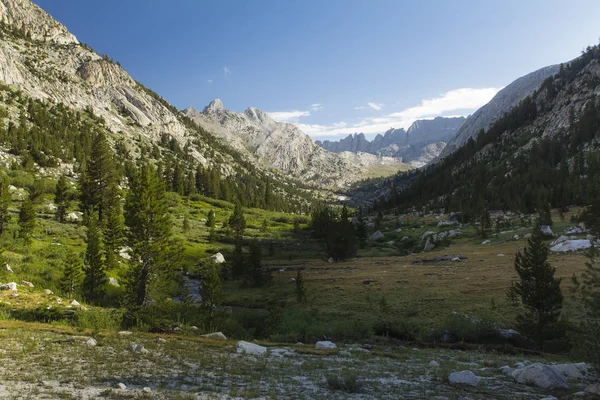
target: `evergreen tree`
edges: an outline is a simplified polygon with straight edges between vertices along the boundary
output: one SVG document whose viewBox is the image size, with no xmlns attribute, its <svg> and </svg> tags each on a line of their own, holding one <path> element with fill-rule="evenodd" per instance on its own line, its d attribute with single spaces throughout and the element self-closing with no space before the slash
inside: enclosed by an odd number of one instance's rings
<svg viewBox="0 0 600 400">
<path fill-rule="evenodd" d="M 239 201 L 236 201 L 233 214 L 229 217 L 229 225 L 233 231 L 234 237 L 237 240 L 241 240 L 243 236 L 246 226 L 246 221 L 243 212 L 241 204 Z"/>
<path fill-rule="evenodd" d="M 539 216 L 539 224 L 543 226 L 552 226 L 553 224 L 550 206 L 550 204 L 544 201 L 544 205 L 541 210 Z"/>
<path fill-rule="evenodd" d="M 86 248 L 83 271 L 84 272 L 83 289 L 83 294 L 89 303 L 98 303 L 103 299 L 105 291 L 105 285 L 108 281 L 102 254 L 102 249 L 101 232 L 98 223 L 98 215 L 95 210 L 91 210 L 85 219 L 87 224 L 86 243 Z"/>
<path fill-rule="evenodd" d="M 337 260 L 340 260 L 355 256 L 357 250 L 355 228 L 349 217 L 349 213 L 347 207 L 344 205 L 338 218 L 334 219 L 331 224 L 326 239 L 326 249 L 329 256 Z"/>
<path fill-rule="evenodd" d="M 366 219 L 364 216 L 363 211 L 361 206 L 359 206 L 358 213 L 357 212 L 356 233 L 356 238 L 358 239 L 359 243 L 364 244 L 367 238 L 367 230 Z"/>
<path fill-rule="evenodd" d="M 582 214 L 582 219 L 586 226 L 590 231 L 593 235 L 600 236 L 600 185 L 596 184 L 591 184 L 589 190 L 589 205 Z"/>
<path fill-rule="evenodd" d="M 187 216 L 184 216 L 184 219 L 182 223 L 182 232 L 184 233 L 188 233 L 190 229 L 190 224 L 189 220 Z"/>
<path fill-rule="evenodd" d="M 481 238 L 486 239 L 488 236 L 492 225 L 490 216 L 489 212 L 487 208 L 484 208 L 481 213 L 479 220 L 478 231 Z"/>
<path fill-rule="evenodd" d="M 55 191 L 55 203 L 56 207 L 55 216 L 59 222 L 64 223 L 66 215 L 69 205 L 69 189 L 67 180 L 65 176 L 61 175 L 57 183 Z"/>
<path fill-rule="evenodd" d="M 103 241 L 106 259 L 106 265 L 107 269 L 115 269 L 118 265 L 118 256 L 123 243 L 124 227 L 124 221 L 120 198 L 115 195 L 113 202 L 109 208 L 105 223 L 103 229 Z"/>
<path fill-rule="evenodd" d="M 36 212 L 30 199 L 26 197 L 26 199 L 22 201 L 19 211 L 19 218 L 18 222 L 19 228 L 19 237 L 23 239 L 27 245 L 31 243 L 31 236 L 36 225 Z"/>
<path fill-rule="evenodd" d="M 262 253 L 260 243 L 256 240 L 252 240 L 250 246 L 248 258 L 247 263 L 247 277 L 251 282 L 254 287 L 261 287 L 270 281 L 271 277 L 267 270 L 262 266 Z"/>
<path fill-rule="evenodd" d="M 217 241 L 217 234 L 215 228 L 210 228 L 209 230 L 208 241 L 209 243 L 213 243 Z"/>
<path fill-rule="evenodd" d="M 10 220 L 9 208 L 11 201 L 11 195 L 9 189 L 9 182 L 7 177 L 3 173 L 0 179 L 0 236 L 5 232 L 7 225 Z"/>
<path fill-rule="evenodd" d="M 302 271 L 298 268 L 295 283 L 296 287 L 295 290 L 297 302 L 300 304 L 305 304 L 307 300 L 306 288 L 304 283 Z"/>
<path fill-rule="evenodd" d="M 216 265 L 213 264 L 209 266 L 204 275 L 202 290 L 202 298 L 203 300 L 202 305 L 206 313 L 208 322 L 208 331 L 211 332 L 215 329 L 215 316 L 217 311 L 221 305 L 223 297 L 221 281 L 216 269 Z"/>
<path fill-rule="evenodd" d="M 212 210 L 210 210 L 207 216 L 207 220 L 205 224 L 206 226 L 210 228 L 214 228 L 215 226 L 216 220 L 216 216 L 214 211 Z"/>
<path fill-rule="evenodd" d="M 127 305 L 130 311 L 135 311 L 144 305 L 148 299 L 150 290 L 155 280 L 161 279 L 166 282 L 171 279 L 169 266 L 173 263 L 172 257 L 173 253 L 170 241 L 171 237 L 171 220 L 168 208 L 163 180 L 158 176 L 154 168 L 148 165 L 143 165 L 140 172 L 133 177 L 126 201 L 125 210 L 125 221 L 128 228 L 127 241 L 132 250 L 132 256 L 133 264 L 129 274 L 127 285 Z"/>
<path fill-rule="evenodd" d="M 60 281 L 60 288 L 62 292 L 66 297 L 73 298 L 78 294 L 81 287 L 83 274 L 82 269 L 82 264 L 80 256 L 71 250 L 68 250 L 62 277 Z"/>
<path fill-rule="evenodd" d="M 100 132 L 95 136 L 91 146 L 90 152 L 86 166 L 85 173 L 81 176 L 80 189 L 81 207 L 84 213 L 94 208 L 97 212 L 100 226 L 103 226 L 106 219 L 109 213 L 109 209 L 114 205 L 114 199 L 118 192 L 117 181 L 117 174 L 114 162 L 114 155 L 104 133 Z"/>
<path fill-rule="evenodd" d="M 563 297 L 560 287 L 561 280 L 554 277 L 555 268 L 551 267 L 547 260 L 548 251 L 543 241 L 539 226 L 535 227 L 533 234 L 523 252 L 518 252 L 515 259 L 515 268 L 520 278 L 520 282 L 515 283 L 514 290 L 520 297 L 527 312 L 518 315 L 517 322 L 522 333 L 532 338 L 542 350 L 547 340 L 557 338 L 561 336 L 559 320 L 563 302 Z"/>
</svg>

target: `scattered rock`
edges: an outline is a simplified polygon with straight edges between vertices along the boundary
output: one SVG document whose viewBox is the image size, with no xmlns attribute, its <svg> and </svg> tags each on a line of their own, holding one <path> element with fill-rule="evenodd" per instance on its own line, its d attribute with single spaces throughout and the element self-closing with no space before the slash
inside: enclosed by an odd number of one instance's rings
<svg viewBox="0 0 600 400">
<path fill-rule="evenodd" d="M 482 242 L 481 245 L 485 245 L 491 243 L 491 240 L 486 240 Z"/>
<path fill-rule="evenodd" d="M 458 224 L 458 221 L 454 220 L 455 221 L 451 221 L 447 220 L 448 221 L 442 221 L 437 224 L 437 227 L 450 226 L 452 226 Z"/>
<path fill-rule="evenodd" d="M 34 287 L 33 283 L 32 283 L 28 281 L 23 280 L 22 282 L 21 280 L 21 285 L 26 286 L 31 288 L 35 288 Z"/>
<path fill-rule="evenodd" d="M 5 268 L 7 272 L 13 273 L 14 272 L 10 266 L 9 264 L 5 264 Z"/>
<path fill-rule="evenodd" d="M 384 238 L 384 234 L 380 231 L 377 231 L 371 235 L 370 238 L 372 240 L 376 241 Z"/>
<path fill-rule="evenodd" d="M 500 253 L 496 256 L 501 257 L 503 257 L 506 256 L 502 253 Z"/>
<path fill-rule="evenodd" d="M 428 364 L 428 365 L 435 368 L 440 366 L 440 365 L 437 361 L 433 360 Z"/>
<path fill-rule="evenodd" d="M 564 233 L 568 235 L 580 234 L 584 233 L 583 229 L 580 227 L 574 227 Z"/>
<path fill-rule="evenodd" d="M 504 374 L 508 375 L 512 374 L 513 370 L 514 369 L 507 365 L 502 367 L 501 366 L 500 371 Z"/>
<path fill-rule="evenodd" d="M 97 345 L 97 341 L 93 338 L 88 338 L 82 342 L 84 343 L 83 344 L 88 346 L 93 347 Z"/>
<path fill-rule="evenodd" d="M 448 378 L 448 381 L 453 384 L 461 384 L 473 386 L 478 386 L 482 379 L 469 370 L 463 370 L 465 371 L 455 372 L 451 373 Z"/>
<path fill-rule="evenodd" d="M 403 236 L 405 237 L 402 237 L 401 241 L 405 241 L 411 239 L 407 236 Z"/>
<path fill-rule="evenodd" d="M 563 375 L 568 378 L 573 378 L 582 379 L 588 374 L 589 368 L 587 364 L 583 362 L 579 363 L 570 363 L 551 365 L 551 366 Z"/>
<path fill-rule="evenodd" d="M 212 333 L 201 335 L 201 337 L 212 339 L 221 340 L 227 340 L 227 337 L 221 332 L 215 332 L 213 333 Z"/>
<path fill-rule="evenodd" d="M 127 246 L 123 246 L 119 251 L 119 256 L 124 259 L 129 260 L 131 259 L 130 251 L 133 250 L 129 247 Z"/>
<path fill-rule="evenodd" d="M 516 363 L 515 364 L 515 369 L 525 368 L 526 366 L 526 364 L 522 362 L 518 362 Z"/>
<path fill-rule="evenodd" d="M 148 353 L 148 351 L 143 345 L 139 344 L 132 344 L 128 346 L 127 350 L 136 353 Z"/>
<path fill-rule="evenodd" d="M 75 307 L 79 307 L 81 306 L 79 302 L 75 300 L 72 300 L 70 304 L 71 306 Z"/>
<path fill-rule="evenodd" d="M 196 326 L 191 326 L 191 329 L 194 330 L 198 330 L 198 327 Z"/>
<path fill-rule="evenodd" d="M 13 292 L 17 291 L 17 286 L 18 286 L 15 282 L 11 282 L 0 286 L 0 290 L 12 290 Z"/>
<path fill-rule="evenodd" d="M 514 240 L 516 241 L 520 239 L 520 236 L 517 234 L 516 233 L 513 237 Z"/>
<path fill-rule="evenodd" d="M 554 236 L 554 234 L 550 227 L 551 226 L 546 225 L 542 225 L 541 227 L 540 225 L 540 232 L 545 236 Z"/>
<path fill-rule="evenodd" d="M 598 395 L 600 396 L 600 383 L 597 383 L 590 385 L 585 388 L 585 392 L 593 394 Z"/>
<path fill-rule="evenodd" d="M 167 342 L 166 339 L 159 337 L 155 339 L 155 342 L 158 343 L 165 343 Z"/>
<path fill-rule="evenodd" d="M 497 332 L 500 336 L 506 339 L 509 339 L 521 336 L 521 334 L 517 331 L 513 329 L 498 329 Z"/>
<path fill-rule="evenodd" d="M 572 252 L 587 249 L 591 247 L 591 242 L 587 239 L 581 239 L 577 240 L 567 240 L 556 245 L 550 248 L 550 251 L 555 252 L 561 253 Z"/>
<path fill-rule="evenodd" d="M 530 239 L 533 235 L 530 233 L 528 233 L 524 235 L 525 240 L 526 239 Z"/>
<path fill-rule="evenodd" d="M 141 390 L 143 390 L 143 392 L 147 393 L 151 393 L 152 391 L 153 390 L 149 387 L 145 387 Z"/>
<path fill-rule="evenodd" d="M 328 259 L 328 263 L 333 263 L 335 261 L 333 257 L 331 257 Z"/>
<path fill-rule="evenodd" d="M 220 264 L 227 262 L 222 254 L 223 253 L 218 252 L 210 257 L 210 258 L 213 263 Z"/>
<path fill-rule="evenodd" d="M 62 299 L 61 298 L 57 298 L 57 300 L 56 298 L 57 304 L 61 305 L 62 303 Z"/>
<path fill-rule="evenodd" d="M 72 222 L 76 222 L 79 221 L 79 216 L 75 213 L 71 212 L 73 213 L 70 213 L 65 217 L 66 221 Z"/>
<path fill-rule="evenodd" d="M 398 228 L 394 231 L 397 233 L 398 233 L 402 232 L 402 228 Z"/>
<path fill-rule="evenodd" d="M 390 241 L 386 243 L 389 245 L 394 245 L 394 241 Z"/>
<path fill-rule="evenodd" d="M 60 386 L 60 382 L 56 380 L 48 380 L 46 381 L 42 381 L 43 386 L 49 387 L 52 388 L 56 388 Z"/>
<path fill-rule="evenodd" d="M 512 376 L 518 383 L 536 386 L 545 389 L 551 389 L 568 388 L 567 380 L 560 372 L 551 366 L 540 363 L 536 363 L 523 368 L 516 369 L 512 372 Z"/>
<path fill-rule="evenodd" d="M 267 348 L 256 344 L 244 341 L 239 341 L 237 345 L 237 352 L 242 354 L 257 355 L 263 355 L 267 353 Z"/>
<path fill-rule="evenodd" d="M 120 285 L 117 280 L 117 279 L 113 277 L 109 277 L 108 279 L 108 283 L 112 286 L 116 287 L 120 287 Z"/>
<path fill-rule="evenodd" d="M 428 237 L 435 234 L 435 232 L 431 231 L 426 231 L 421 237 L 422 241 L 423 240 Z"/>
<path fill-rule="evenodd" d="M 127 388 L 127 386 L 123 383 L 119 383 L 118 382 L 117 387 L 122 390 L 126 390 Z"/>
<path fill-rule="evenodd" d="M 424 251 L 430 251 L 434 249 L 435 248 L 435 244 L 433 242 L 430 237 L 428 237 L 425 244 L 424 249 Z"/>
<path fill-rule="evenodd" d="M 337 349 L 337 347 L 334 342 L 328 341 L 319 341 L 315 344 L 315 348 L 318 349 Z"/>
<path fill-rule="evenodd" d="M 52 295 L 53 293 L 51 290 L 47 289 L 44 290 L 44 291 L 46 295 Z"/>
<path fill-rule="evenodd" d="M 562 235 L 561 236 L 553 241 L 549 244 L 549 247 L 553 247 L 559 244 L 569 240 L 570 239 L 566 236 Z"/>
<path fill-rule="evenodd" d="M 49 211 L 53 212 L 57 210 L 57 206 L 52 203 L 48 203 L 47 206 L 46 206 Z"/>
</svg>

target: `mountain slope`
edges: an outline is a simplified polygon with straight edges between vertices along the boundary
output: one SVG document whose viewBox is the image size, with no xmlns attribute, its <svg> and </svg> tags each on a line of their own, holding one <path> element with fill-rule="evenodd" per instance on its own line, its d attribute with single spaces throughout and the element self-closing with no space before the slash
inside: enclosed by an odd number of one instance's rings
<svg viewBox="0 0 600 400">
<path fill-rule="evenodd" d="M 358 154 L 349 153 L 336 154 L 323 150 L 313 142 L 311 138 L 294 125 L 275 121 L 266 113 L 256 108 L 251 107 L 239 114 L 224 108 L 223 103 L 216 98 L 201 112 L 191 107 L 184 111 L 187 116 L 206 129 L 219 135 L 232 146 L 264 166 L 274 168 L 284 173 L 318 184 L 344 186 L 378 168 L 388 168 L 392 173 L 402 168 L 407 169 L 399 160 L 362 153 Z"/>
<path fill-rule="evenodd" d="M 519 78 L 501 90 L 485 105 L 476 111 L 473 115 L 469 116 L 453 138 L 449 141 L 446 147 L 439 156 L 443 158 L 465 144 L 470 138 L 474 138 L 479 134 L 482 129 L 487 130 L 492 123 L 501 117 L 512 108 L 518 105 L 520 101 L 533 92 L 540 86 L 545 79 L 555 74 L 559 71 L 559 65 L 552 65 L 540 69 Z"/>
<path fill-rule="evenodd" d="M 382 189 L 393 183 L 398 191 L 384 201 L 384 207 L 409 207 L 418 206 L 470 213 L 479 212 L 486 207 L 490 209 L 518 210 L 529 214 L 550 206 L 564 210 L 572 205 L 585 204 L 588 198 L 600 185 L 600 47 L 589 47 L 582 56 L 560 67 L 556 74 L 545 79 L 538 89 L 493 123 L 485 133 L 469 139 L 466 144 L 436 164 L 424 170 L 399 176 L 390 181 L 379 184 Z M 365 188 L 365 192 L 375 192 L 375 188 Z"/>
<path fill-rule="evenodd" d="M 438 117 L 431 120 L 420 120 L 413 123 L 406 132 L 404 129 L 389 129 L 384 135 L 378 134 L 372 141 L 368 141 L 362 133 L 347 136 L 339 141 L 315 141 L 318 145 L 329 151 L 336 152 L 348 151 L 355 152 L 365 152 L 377 155 L 400 158 L 405 162 L 410 162 L 418 166 L 423 165 L 439 155 L 447 142 L 453 137 L 464 122 L 465 117 L 450 118 Z"/>
</svg>

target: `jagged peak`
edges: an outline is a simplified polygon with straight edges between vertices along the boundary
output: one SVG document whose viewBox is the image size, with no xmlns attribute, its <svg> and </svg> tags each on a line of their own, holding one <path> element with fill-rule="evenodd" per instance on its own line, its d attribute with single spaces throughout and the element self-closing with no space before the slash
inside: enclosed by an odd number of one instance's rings
<svg viewBox="0 0 600 400">
<path fill-rule="evenodd" d="M 215 99 L 209 103 L 209 105 L 204 108 L 203 112 L 206 113 L 217 113 L 223 111 L 224 111 L 224 106 L 221 100 L 219 99 Z"/>
<path fill-rule="evenodd" d="M 274 122 L 274 120 L 265 112 L 255 107 L 249 107 L 249 108 L 245 110 L 243 114 L 251 121 L 261 123 L 269 122 Z"/>
</svg>

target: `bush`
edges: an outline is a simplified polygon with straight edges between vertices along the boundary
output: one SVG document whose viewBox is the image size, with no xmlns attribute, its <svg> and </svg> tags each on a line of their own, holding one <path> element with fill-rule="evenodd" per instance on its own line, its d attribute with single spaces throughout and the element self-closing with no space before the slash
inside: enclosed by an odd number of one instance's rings
<svg viewBox="0 0 600 400">
<path fill-rule="evenodd" d="M 88 310 L 79 310 L 74 313 L 74 324 L 78 329 L 83 330 L 89 329 L 94 331 L 105 330 L 116 331 L 121 327 L 123 320 L 123 315 L 124 313 L 122 309 L 109 309 L 96 308 Z"/>
<path fill-rule="evenodd" d="M 422 332 L 422 326 L 410 325 L 406 320 L 398 321 L 381 320 L 374 324 L 373 329 L 375 335 L 406 341 L 413 341 L 418 339 Z"/>
<path fill-rule="evenodd" d="M 470 343 L 481 343 L 497 341 L 497 330 L 494 323 L 488 320 L 464 314 L 452 313 L 446 320 L 445 328 L 450 331 L 453 337 L 458 341 L 462 341 Z"/>
<path fill-rule="evenodd" d="M 344 391 L 350 393 L 356 393 L 361 391 L 362 385 L 358 378 L 358 374 L 353 370 L 345 369 L 337 373 L 333 373 L 326 375 L 327 383 L 330 389 Z"/>
</svg>

